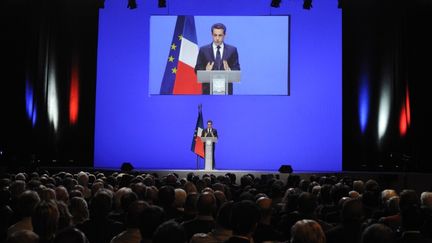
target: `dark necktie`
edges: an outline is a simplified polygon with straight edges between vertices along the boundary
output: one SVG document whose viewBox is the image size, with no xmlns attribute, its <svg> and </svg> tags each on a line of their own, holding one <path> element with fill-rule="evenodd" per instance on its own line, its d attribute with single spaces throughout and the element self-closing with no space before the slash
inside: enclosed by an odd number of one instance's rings
<svg viewBox="0 0 432 243">
<path fill-rule="evenodd" d="M 218 44 L 217 48 L 216 57 L 215 63 L 216 61 L 216 68 L 214 69 L 218 70 L 221 70 L 221 57 L 220 48 L 221 48 Z"/>
</svg>

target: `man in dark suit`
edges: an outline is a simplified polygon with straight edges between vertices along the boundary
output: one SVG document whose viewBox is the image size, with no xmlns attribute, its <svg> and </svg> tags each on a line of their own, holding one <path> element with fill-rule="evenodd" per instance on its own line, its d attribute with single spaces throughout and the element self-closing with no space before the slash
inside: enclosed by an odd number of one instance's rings
<svg viewBox="0 0 432 243">
<path fill-rule="evenodd" d="M 208 120 L 207 123 L 207 128 L 202 131 L 201 137 L 213 137 L 218 138 L 218 134 L 216 129 L 212 127 L 212 120 Z M 214 169 L 215 165 L 215 143 L 213 143 L 213 160 L 212 169 Z M 205 144 L 204 146 L 204 152 L 205 150 Z"/>
<path fill-rule="evenodd" d="M 195 72 L 198 70 L 240 70 L 240 67 L 237 49 L 236 47 L 224 43 L 224 39 L 226 34 L 226 27 L 221 23 L 216 23 L 211 28 L 213 42 L 200 48 L 195 68 Z M 202 85 L 202 94 L 210 94 L 210 87 L 208 83 Z M 230 82 L 228 89 L 228 94 L 232 95 L 233 91 L 233 86 Z"/>
</svg>

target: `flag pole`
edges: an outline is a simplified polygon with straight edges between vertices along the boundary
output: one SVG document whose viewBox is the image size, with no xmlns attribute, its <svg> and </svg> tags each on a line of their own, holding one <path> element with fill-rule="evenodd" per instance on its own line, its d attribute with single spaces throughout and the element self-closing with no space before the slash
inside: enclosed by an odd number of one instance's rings
<svg viewBox="0 0 432 243">
<path fill-rule="evenodd" d="M 196 169 L 199 170 L 199 156 L 197 153 L 196 158 Z M 202 104 L 199 104 L 198 107 L 198 112 L 201 112 L 202 110 Z M 196 134 L 197 136 L 199 135 L 197 134 Z"/>
</svg>

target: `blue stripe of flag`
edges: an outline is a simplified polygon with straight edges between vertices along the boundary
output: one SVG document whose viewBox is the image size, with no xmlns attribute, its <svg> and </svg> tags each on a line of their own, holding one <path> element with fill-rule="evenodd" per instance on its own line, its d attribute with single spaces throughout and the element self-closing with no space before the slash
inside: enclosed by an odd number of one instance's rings
<svg viewBox="0 0 432 243">
<path fill-rule="evenodd" d="M 178 16 L 177 19 L 175 28 L 171 44 L 169 48 L 169 54 L 167 58 L 167 62 L 160 90 L 160 94 L 173 94 L 174 84 L 176 75 L 172 72 L 173 68 L 177 69 L 177 66 L 179 57 L 181 41 L 179 36 L 181 36 L 184 28 L 185 20 L 185 16 Z M 175 58 L 173 62 L 170 62 L 169 59 L 171 57 Z M 177 47 L 173 50 L 172 48 L 173 43 Z"/>
</svg>

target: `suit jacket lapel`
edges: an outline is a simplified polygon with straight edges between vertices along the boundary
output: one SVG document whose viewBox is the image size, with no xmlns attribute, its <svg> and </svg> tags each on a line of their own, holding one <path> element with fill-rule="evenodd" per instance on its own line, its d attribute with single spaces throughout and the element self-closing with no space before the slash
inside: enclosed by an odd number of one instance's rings
<svg viewBox="0 0 432 243">
<path fill-rule="evenodd" d="M 229 49 L 225 43 L 224 44 L 224 49 L 223 53 L 222 60 L 227 60 L 228 50 Z"/>
<path fill-rule="evenodd" d="M 210 43 L 208 51 L 210 55 L 212 63 L 213 61 L 214 63 L 215 59 L 213 51 L 213 45 L 211 44 Z"/>
</svg>

